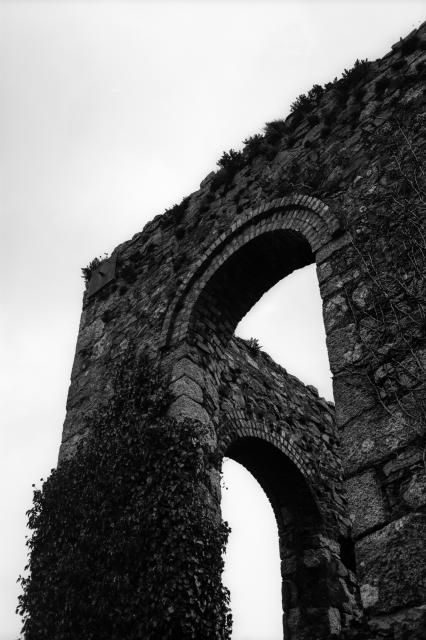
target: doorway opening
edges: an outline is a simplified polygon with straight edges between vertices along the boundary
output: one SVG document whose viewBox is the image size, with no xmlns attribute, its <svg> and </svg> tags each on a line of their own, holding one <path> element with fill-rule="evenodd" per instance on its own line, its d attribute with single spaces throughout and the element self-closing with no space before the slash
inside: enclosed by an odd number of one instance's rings
<svg viewBox="0 0 426 640">
<path fill-rule="evenodd" d="M 232 528 L 225 557 L 224 583 L 231 591 L 231 605 L 233 616 L 233 640 L 283 640 L 281 580 L 279 545 L 277 526 L 272 508 L 261 486 L 245 467 L 230 458 L 225 458 L 223 462 L 222 501 L 222 515 Z"/>
<path fill-rule="evenodd" d="M 224 582 L 231 592 L 231 604 L 234 620 L 233 640 L 281 640 L 283 636 L 280 558 L 277 525 L 272 508 L 266 495 L 254 477 L 241 465 L 229 458 L 224 458 L 223 469 L 222 512 L 232 529 L 225 558 Z M 236 335 L 247 340 L 255 336 L 263 349 L 279 364 L 306 384 L 315 386 L 322 397 L 333 402 L 332 380 L 328 358 L 320 292 L 314 263 L 299 269 L 288 275 L 268 290 L 241 320 L 235 331 Z"/>
</svg>

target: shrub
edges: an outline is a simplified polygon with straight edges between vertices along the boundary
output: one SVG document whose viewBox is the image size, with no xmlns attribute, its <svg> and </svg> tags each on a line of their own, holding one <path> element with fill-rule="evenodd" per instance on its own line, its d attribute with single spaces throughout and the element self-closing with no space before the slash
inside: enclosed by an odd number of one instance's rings
<svg viewBox="0 0 426 640">
<path fill-rule="evenodd" d="M 202 426 L 194 420 L 176 424 L 165 415 L 170 399 L 165 382 L 147 358 L 135 359 L 129 348 L 114 376 L 114 394 L 109 403 L 88 421 L 89 435 L 78 447 L 77 453 L 54 470 L 41 489 L 34 492 L 34 505 L 28 513 L 32 536 L 27 543 L 31 553 L 28 577 L 19 579 L 23 588 L 17 611 L 23 616 L 23 630 L 26 640 L 164 640 L 199 638 L 218 640 L 230 637 L 231 619 L 228 606 L 229 594 L 219 581 L 223 566 L 222 554 L 228 533 L 227 525 L 212 520 L 206 511 L 200 487 L 209 487 L 211 470 L 219 464 L 206 445 Z"/>
<path fill-rule="evenodd" d="M 349 70 L 345 69 L 340 80 L 336 83 L 340 88 L 346 92 L 347 92 L 359 82 L 363 79 L 367 77 L 371 66 L 371 63 L 366 59 L 361 60 L 357 59 L 355 62 L 353 67 Z"/>
<path fill-rule="evenodd" d="M 401 42 L 401 48 L 400 50 L 402 55 L 405 56 L 409 55 L 415 51 L 420 45 L 420 40 L 417 34 L 412 34 L 414 35 L 409 36 Z"/>
<path fill-rule="evenodd" d="M 291 113 L 295 113 L 300 115 L 305 114 L 312 110 L 318 103 L 324 93 L 324 89 L 321 85 L 315 84 L 308 92 L 307 94 L 303 94 L 299 95 L 297 99 L 292 103 L 291 108 Z"/>
<path fill-rule="evenodd" d="M 231 149 L 227 152 L 225 151 L 217 162 L 220 169 L 216 174 L 210 184 L 210 191 L 214 191 L 223 185 L 229 185 L 238 171 L 245 166 L 247 159 L 241 151 L 236 151 Z"/>
<path fill-rule="evenodd" d="M 370 70 L 371 64 L 367 59 L 361 60 L 357 59 L 351 69 L 345 69 L 340 79 L 334 78 L 334 80 L 325 84 L 325 91 L 334 91 L 335 96 L 340 104 L 345 104 L 347 100 L 349 92 L 353 89 L 355 89 L 360 81 L 368 76 Z"/>
<path fill-rule="evenodd" d="M 264 137 L 260 134 L 256 134 L 244 140 L 244 148 L 243 153 L 247 156 L 249 163 L 256 155 L 260 155 L 262 152 L 262 148 L 264 144 Z"/>
<path fill-rule="evenodd" d="M 286 132 L 286 125 L 284 120 L 277 120 L 266 123 L 264 128 L 265 136 L 265 141 L 270 144 L 274 145 L 281 141 L 283 137 Z"/>
<path fill-rule="evenodd" d="M 338 81 L 337 77 L 335 77 L 333 81 L 329 82 L 326 83 L 324 87 L 325 89 L 325 91 L 329 91 L 334 88 Z"/>
<path fill-rule="evenodd" d="M 218 166 L 226 170 L 234 171 L 235 172 L 244 165 L 244 161 L 242 152 L 231 149 L 227 152 L 225 151 L 217 162 Z"/>
<path fill-rule="evenodd" d="M 306 94 L 300 94 L 292 104 L 290 109 L 291 113 L 305 113 L 312 109 L 312 102 Z"/>
<path fill-rule="evenodd" d="M 160 226 L 164 228 L 176 223 L 180 223 L 183 219 L 189 204 L 190 198 L 189 196 L 182 199 L 182 201 L 178 204 L 176 204 L 171 207 L 166 209 L 163 215 L 160 220 Z"/>
<path fill-rule="evenodd" d="M 309 91 L 307 95 L 307 98 L 313 103 L 318 103 L 324 93 L 324 89 L 321 85 L 315 84 Z"/>
<path fill-rule="evenodd" d="M 220 188 L 223 185 L 227 186 L 231 183 L 232 179 L 235 174 L 227 171 L 223 169 L 217 171 L 212 180 L 210 184 L 210 191 L 213 192 Z"/>
<path fill-rule="evenodd" d="M 257 338 L 250 338 L 247 342 L 247 346 L 250 353 L 255 356 L 258 356 L 261 350 L 261 346 Z"/>
<path fill-rule="evenodd" d="M 105 260 L 109 257 L 107 253 L 105 253 L 103 258 L 102 256 L 96 257 L 85 267 L 81 268 L 82 273 L 82 277 L 85 281 L 86 285 L 89 282 L 92 274 L 101 264 Z"/>
</svg>

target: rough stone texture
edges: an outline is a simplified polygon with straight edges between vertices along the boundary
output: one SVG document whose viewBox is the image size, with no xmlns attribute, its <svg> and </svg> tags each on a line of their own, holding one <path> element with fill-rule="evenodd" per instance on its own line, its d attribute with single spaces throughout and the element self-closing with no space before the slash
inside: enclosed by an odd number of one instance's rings
<svg viewBox="0 0 426 640">
<path fill-rule="evenodd" d="M 364 607 L 369 610 L 372 614 L 379 615 L 418 605 L 424 604 L 426 596 L 426 567 L 423 561 L 426 536 L 426 514 L 412 513 L 392 522 L 376 532 L 366 536 L 357 546 L 357 564 L 362 570 L 362 577 L 360 587 Z M 400 571 L 400 564 L 404 562 L 404 572 Z M 376 569 L 378 562 L 381 568 L 380 574 Z"/>
<path fill-rule="evenodd" d="M 330 86 L 308 111 L 295 110 L 280 126 L 278 138 L 266 133 L 261 148 L 230 173 L 211 173 L 183 203 L 148 223 L 144 230 L 114 250 L 108 270 L 114 277 L 91 295 L 86 290 L 67 405 L 60 459 L 73 454 L 86 428 L 86 416 L 97 409 L 111 393 L 110 366 L 131 343 L 157 360 L 170 380 L 175 397 L 169 412 L 178 419 L 189 416 L 210 426 L 209 445 L 220 455 L 230 455 L 250 469 L 267 493 L 277 518 L 282 564 L 285 640 L 325 638 L 348 626 L 358 610 L 350 513 L 356 538 L 357 574 L 366 611 L 392 630 L 417 624 L 425 601 L 425 489 L 423 452 L 425 445 L 425 379 L 426 357 L 424 325 L 426 191 L 409 172 L 425 155 L 426 97 L 425 93 L 426 25 L 396 46 L 351 83 Z M 233 337 L 236 325 L 265 291 L 294 270 L 315 262 L 317 266 L 329 355 L 333 375 L 336 412 L 310 388 L 303 385 L 251 345 Z M 211 478 L 212 504 L 219 508 L 219 478 Z M 344 481 L 351 501 L 347 509 Z"/>
<path fill-rule="evenodd" d="M 370 467 L 375 462 L 387 460 L 395 450 L 401 449 L 416 437 L 416 427 L 397 404 L 391 407 L 391 414 L 381 411 L 375 406 L 351 420 L 345 430 L 345 437 L 342 447 L 342 456 L 344 456 L 347 473 L 351 474 Z M 353 393 L 352 399 L 357 400 L 357 395 Z"/>
<path fill-rule="evenodd" d="M 369 471 L 351 478 L 346 482 L 346 487 L 348 498 L 348 506 L 350 517 L 354 521 L 353 532 L 353 536 L 357 537 L 366 532 L 382 524 L 386 521 L 386 510 L 380 484 L 374 472 L 370 470 Z"/>
</svg>

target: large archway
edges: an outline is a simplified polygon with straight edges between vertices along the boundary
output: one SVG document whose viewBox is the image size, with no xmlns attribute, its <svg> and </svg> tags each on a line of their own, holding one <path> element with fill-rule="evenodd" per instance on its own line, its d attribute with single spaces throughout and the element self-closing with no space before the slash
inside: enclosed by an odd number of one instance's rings
<svg viewBox="0 0 426 640">
<path fill-rule="evenodd" d="M 284 626 L 286 639 L 308 639 L 338 632 L 357 608 L 354 566 L 347 558 L 349 531 L 338 446 L 339 439 L 334 420 L 334 411 L 316 392 L 288 374 L 267 356 L 233 335 L 239 321 L 268 289 L 291 272 L 315 261 L 316 255 L 330 243 L 338 228 L 337 221 L 328 213 L 326 225 L 323 217 L 325 206 L 311 198 L 279 200 L 249 213 L 213 246 L 212 251 L 196 265 L 183 284 L 167 316 L 163 331 L 166 362 L 173 367 L 172 388 L 176 398 L 171 409 L 172 416 L 197 418 L 210 426 L 210 445 L 222 456 L 227 455 L 244 465 L 256 478 L 264 489 L 274 509 L 279 532 L 282 567 Z"/>
<path fill-rule="evenodd" d="M 257 283 L 259 290 L 253 293 L 254 297 L 249 295 L 251 286 L 246 277 L 243 279 L 241 292 L 246 294 L 245 310 L 241 309 L 240 313 L 245 314 L 262 293 L 280 279 L 294 270 L 315 261 L 317 253 L 328 245 L 334 236 L 341 233 L 340 223 L 325 204 L 313 197 L 296 195 L 275 200 L 248 211 L 241 217 L 211 245 L 207 254 L 194 263 L 179 287 L 173 302 L 168 309 L 163 325 L 162 336 L 162 347 L 169 347 L 188 337 L 189 322 L 196 309 L 199 296 L 215 283 L 220 286 L 220 276 L 227 272 L 231 275 L 235 262 L 232 258 L 240 249 L 244 250 L 237 261 L 240 271 L 245 261 L 248 268 L 251 257 L 260 257 L 267 262 L 261 270 L 262 283 Z M 269 239 L 266 243 L 260 239 L 265 234 L 270 234 Z M 286 251 L 284 255 L 278 256 L 280 248 Z M 247 246 L 254 239 L 258 240 L 255 245 Z M 269 253 L 275 254 L 271 262 L 268 257 Z M 235 319 L 238 315 L 236 310 L 233 315 Z"/>
<path fill-rule="evenodd" d="M 209 424 L 218 408 L 214 392 L 207 398 L 205 384 L 201 390 L 193 385 L 206 369 L 210 369 L 214 379 L 212 390 L 220 378 L 220 367 L 237 325 L 241 319 L 268 289 L 294 270 L 317 261 L 321 254 L 327 255 L 328 246 L 336 235 L 342 233 L 338 220 L 322 202 L 309 196 L 292 196 L 272 201 L 247 212 L 214 242 L 206 255 L 194 264 L 181 284 L 166 314 L 162 332 L 163 361 L 167 368 L 172 365 L 174 378 L 181 380 L 172 388 L 177 398 L 171 413 L 179 417 L 188 415 Z M 198 376 L 193 365 L 203 366 Z M 214 405 L 208 408 L 205 403 Z M 192 364 L 188 366 L 188 357 Z"/>
</svg>

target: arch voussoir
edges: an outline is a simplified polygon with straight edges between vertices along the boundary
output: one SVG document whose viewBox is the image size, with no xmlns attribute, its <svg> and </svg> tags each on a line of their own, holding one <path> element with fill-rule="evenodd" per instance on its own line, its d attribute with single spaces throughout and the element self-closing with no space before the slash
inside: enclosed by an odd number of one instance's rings
<svg viewBox="0 0 426 640">
<path fill-rule="evenodd" d="M 234 329 L 241 318 L 271 286 L 296 269 L 314 262 L 316 253 L 331 242 L 338 221 L 324 204 L 311 196 L 293 195 L 265 202 L 247 211 L 219 236 L 205 255 L 193 264 L 169 308 L 163 328 L 162 342 L 168 362 L 174 362 L 171 389 L 175 397 L 169 412 L 178 420 L 191 417 L 207 426 L 211 435 L 209 442 L 220 458 L 228 455 L 248 468 L 264 488 L 276 515 L 284 564 L 282 584 L 294 584 L 288 619 L 297 611 L 300 618 L 298 626 L 313 632 L 319 623 L 327 628 L 330 606 L 343 611 L 343 604 L 337 601 L 335 595 L 343 568 L 338 553 L 337 538 L 347 532 L 339 472 L 339 459 L 334 446 L 332 421 L 326 404 L 283 370 L 273 372 L 269 362 L 257 363 L 247 348 L 233 337 Z M 304 557 L 322 556 L 324 563 L 324 578 L 318 586 L 312 578 L 315 568 L 305 565 Z M 348 581 L 344 605 L 350 610 L 352 585 Z M 299 416 L 300 406 L 313 421 L 308 428 Z M 311 586 L 308 594 L 296 586 L 304 581 Z M 301 612 L 306 600 L 314 613 Z M 238 383 L 231 383 L 239 370 L 243 372 Z M 289 629 L 288 637 L 296 637 Z M 323 595 L 330 584 L 330 592 Z"/>
<path fill-rule="evenodd" d="M 207 283 L 214 273 L 240 248 L 263 233 L 282 230 L 300 234 L 308 243 L 314 254 L 330 242 L 340 225 L 336 216 L 330 212 L 329 207 L 315 197 L 296 194 L 265 202 L 253 209 L 248 210 L 230 226 L 228 232 L 223 232 L 211 246 L 209 251 L 192 265 L 185 280 L 180 285 L 164 320 L 161 343 L 162 347 L 170 347 L 176 339 L 181 340 L 183 336 L 181 330 L 175 332 L 174 325 L 177 324 L 184 332 L 188 330 L 188 325 L 192 310 Z"/>
</svg>

